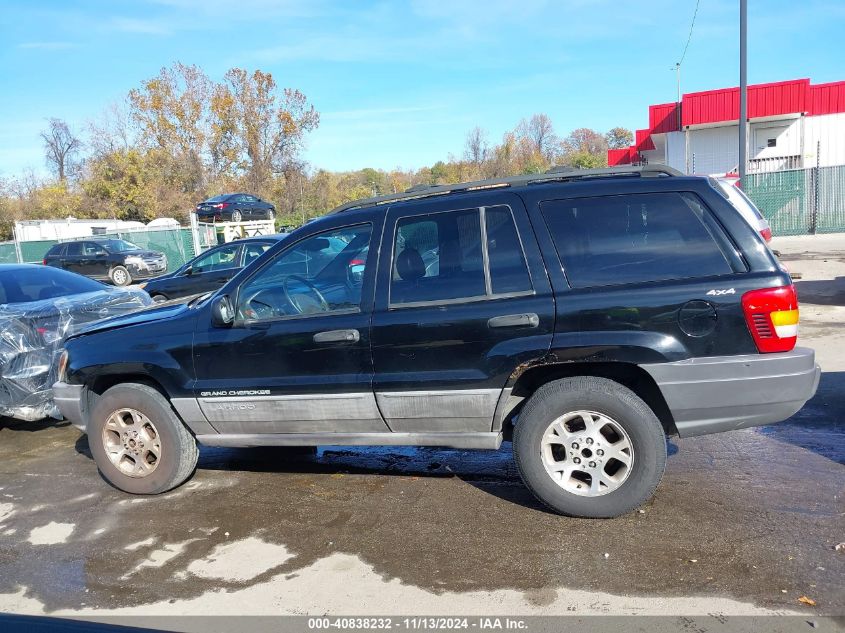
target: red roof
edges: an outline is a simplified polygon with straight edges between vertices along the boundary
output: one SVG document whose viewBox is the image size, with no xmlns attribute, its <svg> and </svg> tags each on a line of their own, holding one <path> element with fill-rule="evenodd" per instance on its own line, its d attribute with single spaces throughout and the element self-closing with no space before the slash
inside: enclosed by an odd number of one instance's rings
<svg viewBox="0 0 845 633">
<path fill-rule="evenodd" d="M 748 86 L 748 101 L 747 112 L 748 119 L 796 113 L 803 113 L 808 111 L 809 78 L 789 81 Z M 739 120 L 739 87 L 685 94 L 682 103 L 682 126 L 735 121 Z"/>
<path fill-rule="evenodd" d="M 635 131 L 635 147 L 637 151 L 644 151 L 656 149 L 653 141 L 651 138 L 649 129 L 643 129 Z"/>
<path fill-rule="evenodd" d="M 622 148 L 620 149 L 608 149 L 607 154 L 608 162 L 608 166 L 617 166 L 631 163 L 630 152 L 631 148 Z"/>
<path fill-rule="evenodd" d="M 845 81 L 813 85 L 810 86 L 809 106 L 808 110 L 810 115 L 819 115 L 839 113 L 845 112 Z"/>
<path fill-rule="evenodd" d="M 678 103 L 674 102 L 664 104 L 652 105 L 649 108 L 649 128 L 652 133 L 666 133 L 679 130 L 678 110 Z"/>
</svg>

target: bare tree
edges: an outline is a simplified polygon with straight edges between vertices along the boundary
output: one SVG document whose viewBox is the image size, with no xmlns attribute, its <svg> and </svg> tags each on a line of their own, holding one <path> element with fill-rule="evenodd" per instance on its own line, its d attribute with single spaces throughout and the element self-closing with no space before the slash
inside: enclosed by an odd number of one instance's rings
<svg viewBox="0 0 845 633">
<path fill-rule="evenodd" d="M 44 142 L 45 155 L 47 164 L 56 174 L 59 181 L 64 181 L 68 173 L 72 168 L 75 157 L 81 148 L 81 141 L 73 135 L 68 126 L 63 120 L 56 118 L 50 118 L 48 130 L 42 132 L 41 136 Z"/>
<path fill-rule="evenodd" d="M 554 129 L 551 119 L 545 113 L 539 113 L 531 116 L 529 120 L 523 119 L 517 129 L 518 136 L 529 140 L 534 151 L 546 158 L 547 160 L 552 161 L 559 141 Z"/>
<path fill-rule="evenodd" d="M 467 161 L 473 164 L 476 168 L 480 168 L 488 158 L 489 152 L 489 143 L 486 131 L 479 127 L 475 127 L 468 133 L 466 138 L 464 156 Z"/>
</svg>

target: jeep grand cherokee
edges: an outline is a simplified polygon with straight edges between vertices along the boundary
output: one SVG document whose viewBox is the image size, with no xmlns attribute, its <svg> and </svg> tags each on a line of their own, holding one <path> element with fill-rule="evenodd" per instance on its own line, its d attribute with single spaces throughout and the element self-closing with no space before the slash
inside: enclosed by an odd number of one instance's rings
<svg viewBox="0 0 845 633">
<path fill-rule="evenodd" d="M 297 445 L 420 445 L 494 450 L 510 438 L 521 478 L 537 497 L 555 511 L 574 516 L 613 517 L 632 510 L 651 497 L 664 472 L 667 435 L 693 436 L 782 421 L 798 411 L 816 390 L 820 373 L 812 350 L 796 347 L 799 305 L 789 276 L 758 234 L 707 178 L 687 177 L 663 167 L 570 171 L 429 188 L 350 203 L 292 233 L 208 299 L 108 320 L 92 331 L 67 341 L 54 397 L 63 414 L 88 434 L 91 450 L 102 475 L 121 490 L 140 494 L 162 493 L 186 481 L 196 466 L 199 445 L 234 446 Z M 311 257 L 339 239 L 344 245 L 330 258 Z"/>
</svg>

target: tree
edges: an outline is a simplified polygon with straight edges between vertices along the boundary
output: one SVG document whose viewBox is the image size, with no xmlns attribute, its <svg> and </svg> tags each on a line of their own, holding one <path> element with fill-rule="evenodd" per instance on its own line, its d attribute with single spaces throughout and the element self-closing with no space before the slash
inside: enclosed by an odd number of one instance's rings
<svg viewBox="0 0 845 633">
<path fill-rule="evenodd" d="M 486 131 L 479 127 L 474 127 L 467 135 L 465 143 L 464 158 L 478 170 L 480 170 L 485 161 L 488 159 L 490 149 Z"/>
<path fill-rule="evenodd" d="M 262 191 L 272 174 L 281 174 L 297 167 L 297 160 L 303 148 L 305 135 L 319 126 L 319 115 L 301 91 L 287 88 L 277 95 L 277 85 L 271 74 L 257 70 L 252 73 L 234 67 L 225 74 L 223 85 L 214 90 L 212 108 L 212 155 L 224 157 L 227 162 L 244 170 L 250 187 L 255 191 Z"/>
<path fill-rule="evenodd" d="M 545 113 L 538 113 L 531 116 L 530 119 L 523 119 L 517 127 L 517 136 L 526 139 L 530 142 L 532 150 L 550 162 L 554 159 L 554 154 L 556 153 L 559 140 L 555 133 L 553 125 L 550 118 Z"/>
<path fill-rule="evenodd" d="M 561 143 L 563 154 L 561 162 L 565 165 L 582 168 L 607 166 L 607 152 L 608 146 L 605 137 L 600 133 L 588 128 L 579 128 L 572 131 L 568 137 Z"/>
<path fill-rule="evenodd" d="M 72 133 L 67 124 L 63 120 L 56 118 L 50 118 L 47 130 L 41 132 L 41 137 L 44 143 L 45 157 L 48 165 L 56 175 L 60 183 L 64 182 L 67 175 L 73 168 L 75 159 L 82 145 L 80 140 Z"/>
<path fill-rule="evenodd" d="M 177 178 L 184 189 L 190 191 L 199 190 L 203 184 L 204 170 L 202 157 L 205 150 L 208 134 L 207 106 L 212 90 L 212 83 L 200 68 L 176 62 L 171 68 L 162 68 L 157 76 L 143 82 L 142 88 L 129 91 L 128 99 L 131 115 L 139 126 L 142 140 L 148 148 L 158 148 L 168 153 L 176 160 Z"/>
<path fill-rule="evenodd" d="M 626 148 L 633 144 L 634 140 L 634 134 L 629 130 L 622 127 L 614 127 L 606 133 L 605 138 L 607 144 L 610 149 L 617 149 Z"/>
</svg>

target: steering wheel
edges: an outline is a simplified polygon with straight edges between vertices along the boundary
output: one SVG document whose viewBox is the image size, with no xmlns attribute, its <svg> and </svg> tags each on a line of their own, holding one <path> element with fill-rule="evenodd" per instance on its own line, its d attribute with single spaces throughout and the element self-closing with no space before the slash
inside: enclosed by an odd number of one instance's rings
<svg viewBox="0 0 845 633">
<path fill-rule="evenodd" d="M 319 311 L 326 312 L 330 311 L 329 304 L 318 288 L 310 281 L 298 275 L 288 275 L 284 280 L 282 284 L 283 291 L 288 302 L 298 314 L 314 313 Z M 300 300 L 293 298 L 297 296 L 307 298 L 307 293 L 291 293 L 289 287 L 289 282 L 294 279 L 305 285 L 308 291 L 316 297 L 316 301 L 310 300 L 304 306 Z M 319 306 L 319 310 L 311 309 Z"/>
<path fill-rule="evenodd" d="M 256 299 L 259 295 L 267 290 L 265 287 L 252 293 L 243 303 L 244 308 L 243 312 L 245 317 L 251 319 L 271 318 L 278 315 L 277 309 L 269 303 Z"/>
</svg>

